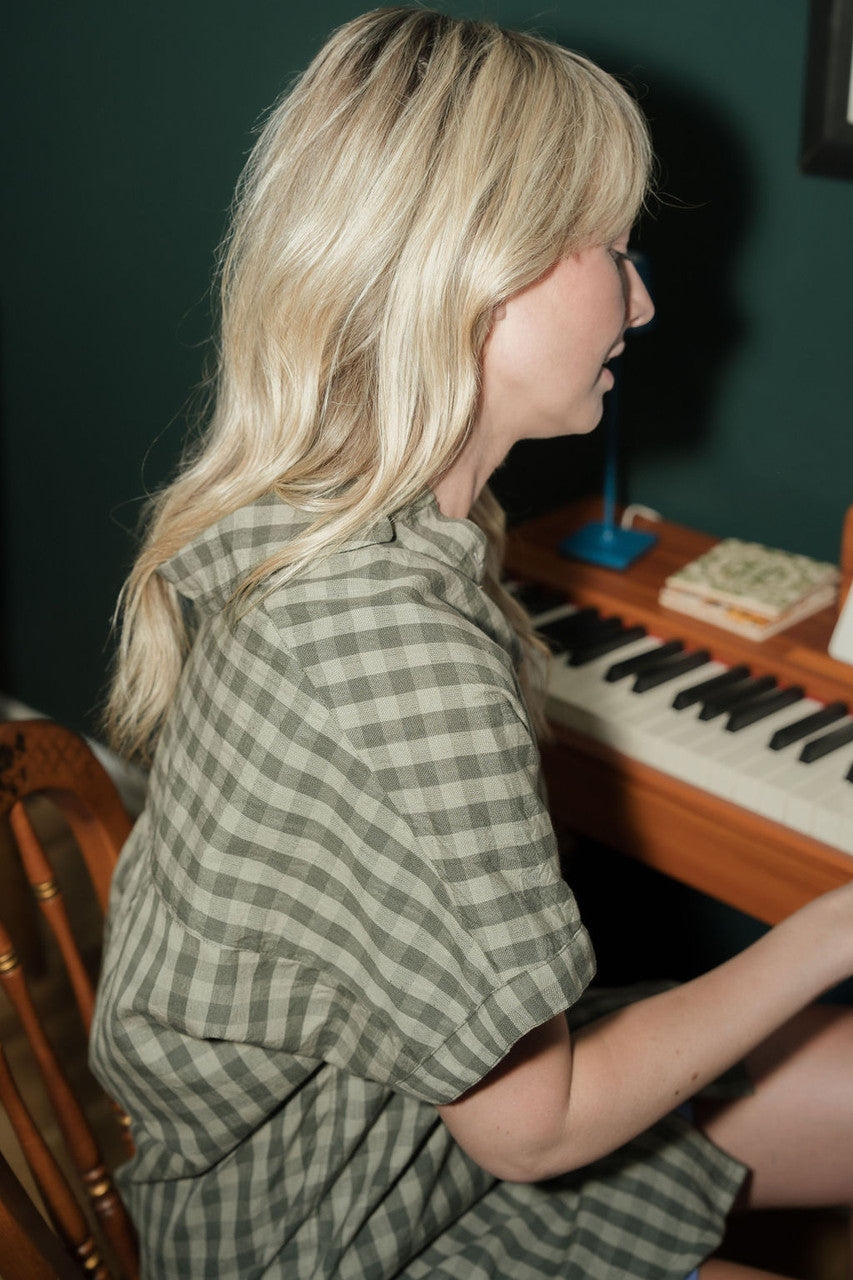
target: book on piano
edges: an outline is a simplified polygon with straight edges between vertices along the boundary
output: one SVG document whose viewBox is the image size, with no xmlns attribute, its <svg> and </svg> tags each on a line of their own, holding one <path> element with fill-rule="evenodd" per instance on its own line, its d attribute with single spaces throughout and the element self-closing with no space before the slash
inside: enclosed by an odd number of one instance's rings
<svg viewBox="0 0 853 1280">
<path fill-rule="evenodd" d="M 838 592 L 839 571 L 834 565 L 802 555 L 728 537 L 667 578 L 659 593 L 659 605 L 691 615 L 756 641 L 761 641 L 834 602 Z"/>
</svg>

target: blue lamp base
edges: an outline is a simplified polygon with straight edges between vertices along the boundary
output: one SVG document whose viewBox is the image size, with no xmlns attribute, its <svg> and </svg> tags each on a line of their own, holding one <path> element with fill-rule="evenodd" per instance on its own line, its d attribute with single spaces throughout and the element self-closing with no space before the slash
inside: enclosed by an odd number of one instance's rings
<svg viewBox="0 0 853 1280">
<path fill-rule="evenodd" d="M 657 534 L 633 529 L 624 529 L 599 522 L 590 522 L 562 541 L 559 549 L 561 554 L 617 570 L 624 570 L 657 542 Z"/>
</svg>

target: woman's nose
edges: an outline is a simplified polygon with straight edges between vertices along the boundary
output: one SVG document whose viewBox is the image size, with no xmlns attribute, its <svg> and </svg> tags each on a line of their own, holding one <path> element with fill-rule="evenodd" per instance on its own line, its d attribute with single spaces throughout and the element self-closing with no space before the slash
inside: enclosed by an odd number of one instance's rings
<svg viewBox="0 0 853 1280">
<path fill-rule="evenodd" d="M 631 262 L 627 264 L 629 286 L 626 307 L 626 328 L 638 328 L 647 324 L 652 320 L 655 312 L 655 307 L 648 290 L 635 264 Z"/>
</svg>

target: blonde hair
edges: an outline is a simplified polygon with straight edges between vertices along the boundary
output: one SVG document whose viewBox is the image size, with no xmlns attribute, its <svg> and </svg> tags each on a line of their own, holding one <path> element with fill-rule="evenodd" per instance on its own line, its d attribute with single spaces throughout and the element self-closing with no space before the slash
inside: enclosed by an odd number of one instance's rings
<svg viewBox="0 0 853 1280">
<path fill-rule="evenodd" d="M 306 532 L 255 569 L 238 593 L 238 607 L 273 571 L 292 576 L 341 545 L 356 530 L 407 505 L 448 469 L 466 441 L 478 402 L 481 355 L 495 305 L 535 280 L 560 258 L 590 244 L 609 242 L 633 221 L 644 199 L 650 160 L 647 132 L 637 105 L 620 85 L 587 59 L 538 38 L 418 9 L 399 7 L 368 12 L 335 32 L 288 95 L 271 110 L 240 181 L 221 264 L 221 319 L 213 411 L 206 433 L 186 457 L 177 478 L 152 501 L 147 539 L 122 593 L 123 628 L 106 721 L 112 743 L 130 754 L 148 755 L 172 697 L 189 644 L 178 595 L 157 569 L 217 519 L 270 491 L 315 517 Z M 499 504 L 485 490 L 470 515 L 487 533 L 492 551 L 488 586 L 526 642 L 533 635 L 521 609 L 509 602 L 495 580 L 503 526 Z"/>
</svg>

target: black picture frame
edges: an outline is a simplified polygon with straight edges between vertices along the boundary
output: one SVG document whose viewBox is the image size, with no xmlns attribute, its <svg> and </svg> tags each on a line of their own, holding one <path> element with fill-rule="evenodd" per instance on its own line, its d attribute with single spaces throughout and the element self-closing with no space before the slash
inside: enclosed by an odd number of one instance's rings
<svg viewBox="0 0 853 1280">
<path fill-rule="evenodd" d="M 853 0 L 811 0 L 808 54 L 800 167 L 804 173 L 853 179 Z"/>
</svg>

